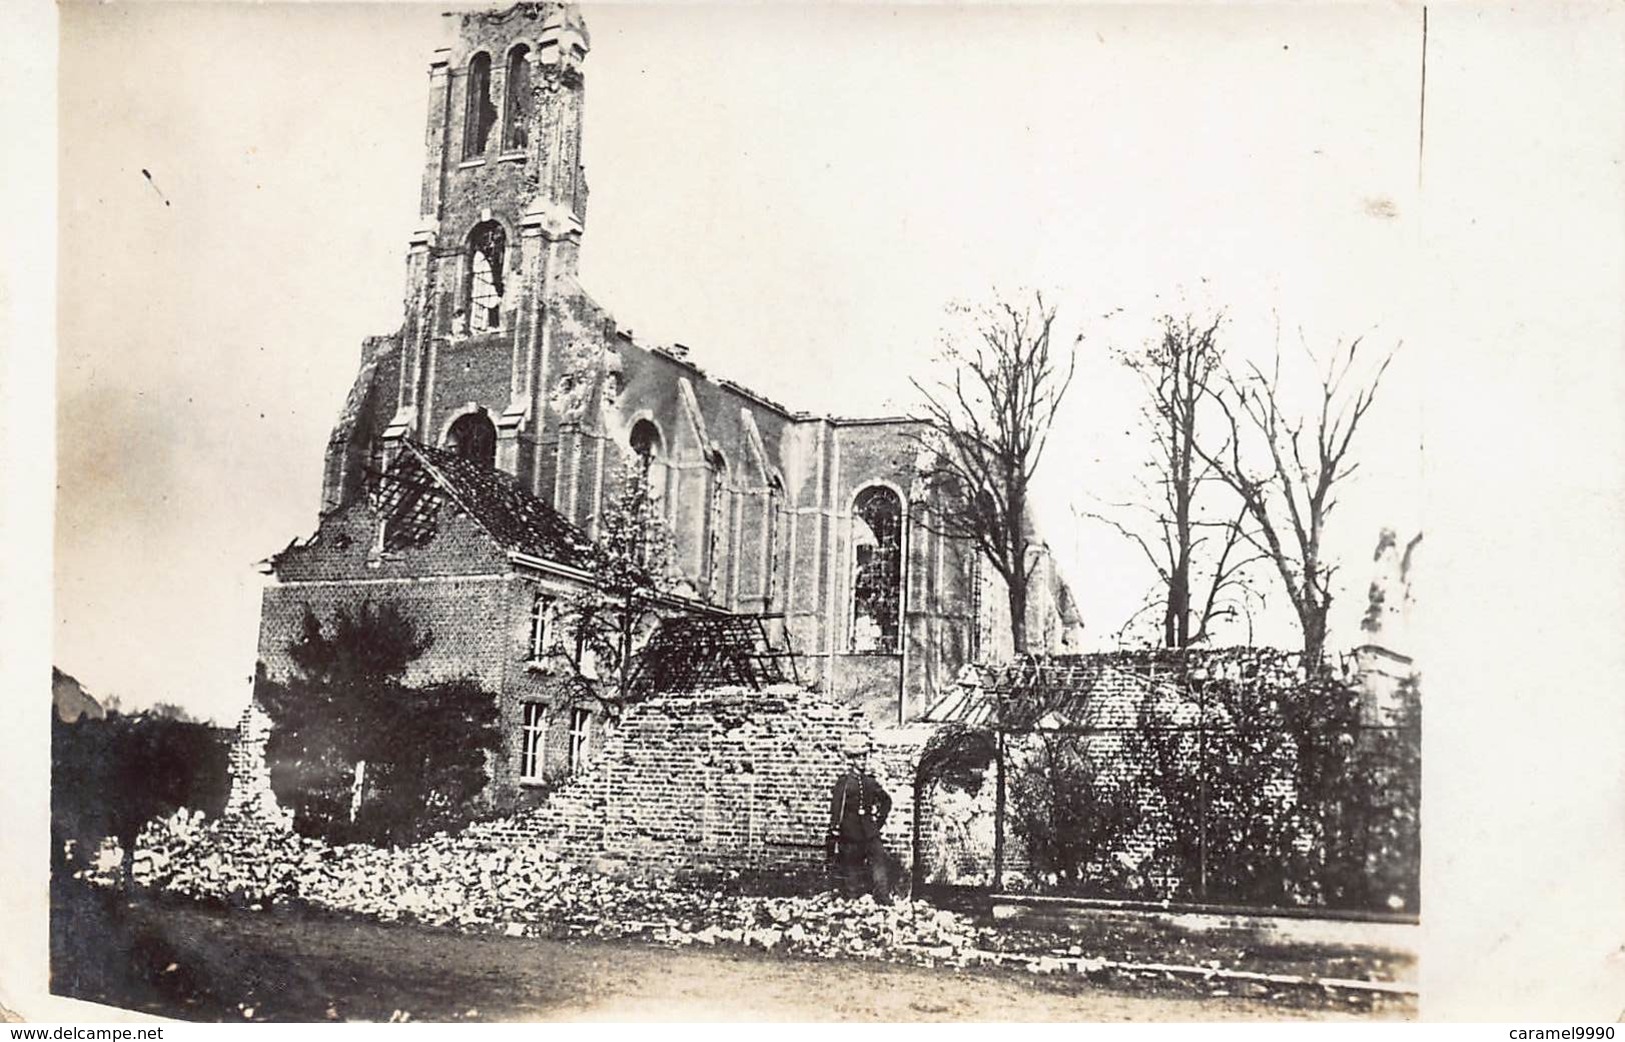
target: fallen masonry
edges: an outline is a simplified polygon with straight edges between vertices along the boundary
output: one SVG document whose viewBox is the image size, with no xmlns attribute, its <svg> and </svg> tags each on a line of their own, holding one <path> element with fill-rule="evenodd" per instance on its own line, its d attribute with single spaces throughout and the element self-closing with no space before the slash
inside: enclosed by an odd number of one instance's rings
<svg viewBox="0 0 1625 1042">
<path fill-rule="evenodd" d="M 441 834 L 413 847 L 334 846 L 292 833 L 251 836 L 227 833 L 198 813 L 183 810 L 149 824 L 138 840 L 132 877 L 136 884 L 158 892 L 225 903 L 258 911 L 281 905 L 297 905 L 377 919 L 526 936 L 636 937 L 672 945 L 729 943 L 820 956 L 903 959 L 935 964 L 970 965 L 999 940 L 997 931 L 919 900 L 880 905 L 867 896 L 851 901 L 828 892 L 780 897 L 721 892 L 661 878 L 625 878 L 598 873 L 539 851 L 494 845 L 478 838 Z M 112 874 L 91 874 L 97 882 L 112 884 Z"/>
<path fill-rule="evenodd" d="M 867 896 L 850 901 L 831 892 L 768 897 L 696 887 L 692 881 L 605 875 L 539 851 L 491 844 L 477 833 L 441 834 L 412 847 L 337 846 L 287 832 L 249 838 L 183 809 L 148 825 L 137 841 L 133 882 L 152 891 L 263 912 L 278 907 L 304 907 L 374 919 L 505 935 L 639 940 L 669 946 L 737 945 L 815 958 L 876 959 L 940 967 L 1008 966 L 1041 975 L 1073 975 L 1095 980 L 1157 982 L 1222 995 L 1234 988 L 1263 997 L 1315 993 L 1359 1004 L 1414 995 L 1414 987 L 1403 982 L 1275 973 L 1104 958 L 1054 936 L 1042 941 L 1030 932 L 1010 934 L 919 900 L 880 905 Z M 80 873 L 100 885 L 115 884 L 116 867 Z"/>
</svg>

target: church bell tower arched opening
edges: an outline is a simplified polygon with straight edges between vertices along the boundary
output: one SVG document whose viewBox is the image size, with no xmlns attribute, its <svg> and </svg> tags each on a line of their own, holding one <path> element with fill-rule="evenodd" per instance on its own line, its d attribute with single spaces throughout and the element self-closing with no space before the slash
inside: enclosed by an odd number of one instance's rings
<svg viewBox="0 0 1625 1042">
<path fill-rule="evenodd" d="M 395 413 L 382 437 L 387 447 L 403 438 L 428 441 L 466 401 L 490 402 L 498 439 L 494 462 L 539 495 L 549 492 L 536 472 L 549 421 L 540 394 L 543 371 L 564 347 L 559 329 L 563 298 L 581 293 L 575 276 L 586 212 L 587 187 L 581 163 L 584 86 L 582 67 L 590 46 L 584 20 L 571 4 L 521 2 L 503 10 L 449 14 L 450 38 L 430 62 L 429 110 L 418 230 L 411 239 Z"/>
</svg>

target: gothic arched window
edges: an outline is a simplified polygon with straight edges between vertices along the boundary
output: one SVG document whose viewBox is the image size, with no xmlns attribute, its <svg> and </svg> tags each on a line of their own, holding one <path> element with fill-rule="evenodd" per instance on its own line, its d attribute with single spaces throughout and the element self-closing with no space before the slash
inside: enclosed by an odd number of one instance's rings
<svg viewBox="0 0 1625 1042">
<path fill-rule="evenodd" d="M 648 419 L 641 419 L 633 427 L 629 437 L 629 445 L 633 454 L 633 464 L 640 476 L 652 506 L 658 511 L 662 510 L 667 490 L 668 480 L 667 466 L 664 457 L 663 439 L 656 425 Z"/>
<path fill-rule="evenodd" d="M 498 114 L 490 99 L 491 75 L 491 60 L 488 54 L 482 52 L 475 55 L 469 63 L 467 82 L 467 100 L 464 131 L 463 158 L 468 159 L 483 156 L 491 128 Z"/>
<path fill-rule="evenodd" d="M 762 592 L 764 611 L 773 611 L 776 594 L 778 559 L 781 537 L 780 528 L 784 505 L 784 490 L 782 481 L 775 475 L 769 475 L 768 491 L 764 508 L 764 554 Z"/>
<path fill-rule="evenodd" d="M 860 491 L 854 499 L 852 535 L 853 554 L 851 650 L 855 653 L 895 654 L 898 650 L 901 594 L 902 504 L 897 492 L 883 486 L 871 486 Z"/>
<path fill-rule="evenodd" d="M 649 419 L 641 419 L 633 427 L 629 436 L 629 445 L 635 458 L 637 467 L 644 478 L 648 479 L 661 450 L 661 438 L 658 430 Z"/>
<path fill-rule="evenodd" d="M 456 420 L 448 431 L 445 447 L 459 456 L 488 468 L 494 468 L 496 441 L 496 431 L 493 422 L 483 410 L 467 414 Z"/>
<path fill-rule="evenodd" d="M 637 560 L 640 565 L 648 565 L 650 561 L 649 539 L 653 533 L 651 527 L 662 515 L 665 484 L 665 468 L 661 460 L 662 442 L 658 429 L 649 419 L 640 419 L 633 427 L 628 438 L 632 456 L 630 477 L 635 481 L 641 494 L 638 539 Z"/>
<path fill-rule="evenodd" d="M 506 71 L 505 102 L 506 113 L 503 146 L 505 151 L 524 150 L 528 141 L 528 121 L 531 110 L 530 67 L 528 46 L 520 44 L 510 52 Z"/>
<path fill-rule="evenodd" d="M 727 486 L 727 462 L 720 452 L 713 451 L 707 458 L 710 475 L 710 487 L 708 491 L 708 508 L 705 583 L 705 597 L 711 604 L 724 604 L 727 596 L 725 563 L 730 555 L 730 497 Z"/>
<path fill-rule="evenodd" d="M 470 234 L 468 275 L 466 286 L 466 298 L 468 302 L 468 331 L 475 333 L 498 329 L 501 324 L 501 305 L 505 287 L 506 237 L 502 225 L 488 219 L 476 225 Z"/>
</svg>

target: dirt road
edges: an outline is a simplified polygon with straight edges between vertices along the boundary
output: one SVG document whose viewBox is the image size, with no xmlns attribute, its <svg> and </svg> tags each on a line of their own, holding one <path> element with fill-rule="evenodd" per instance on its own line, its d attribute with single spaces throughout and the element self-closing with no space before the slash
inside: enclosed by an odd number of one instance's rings
<svg viewBox="0 0 1625 1042">
<path fill-rule="evenodd" d="M 1244 997 L 1127 992 L 1073 978 L 1039 978 L 1013 971 L 932 969 L 892 964 L 784 957 L 754 950 L 714 948 L 667 949 L 639 943 L 475 936 L 412 927 L 153 903 L 75 888 L 63 891 L 53 915 L 53 992 L 190 1020 L 385 1020 L 405 1014 L 415 1021 L 494 1020 L 683 1020 L 860 1021 L 1035 1020 L 1104 1021 L 1323 1018 L 1345 1016 L 1341 1011 Z"/>
</svg>

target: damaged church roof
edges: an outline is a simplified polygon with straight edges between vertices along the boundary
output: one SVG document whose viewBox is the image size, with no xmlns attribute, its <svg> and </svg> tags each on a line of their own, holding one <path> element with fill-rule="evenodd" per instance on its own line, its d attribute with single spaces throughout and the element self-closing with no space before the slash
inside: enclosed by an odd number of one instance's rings
<svg viewBox="0 0 1625 1042">
<path fill-rule="evenodd" d="M 464 458 L 453 452 L 402 439 L 403 452 L 378 482 L 378 511 L 390 517 L 388 541 L 400 540 L 400 545 L 417 542 L 433 535 L 440 497 L 449 498 L 509 552 L 515 552 L 578 568 L 586 565 L 593 542 L 562 515 L 522 488 L 512 476 Z M 439 490 L 428 488 L 418 474 L 426 476 Z"/>
<path fill-rule="evenodd" d="M 1159 693 L 1167 696 L 1178 691 L 1183 674 L 1179 653 L 1158 650 L 1149 652 L 1115 652 L 1023 657 L 1011 662 L 968 664 L 954 686 L 921 717 L 926 723 L 956 723 L 974 727 L 993 727 L 998 703 L 1006 699 L 1013 729 L 1039 728 L 1105 728 L 1132 723 L 1131 706 L 1142 695 Z M 1129 696 L 1129 704 L 1121 704 L 1122 696 Z"/>
</svg>

